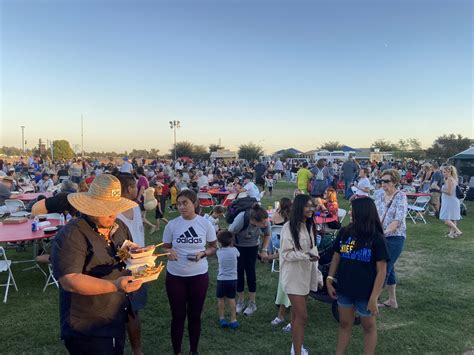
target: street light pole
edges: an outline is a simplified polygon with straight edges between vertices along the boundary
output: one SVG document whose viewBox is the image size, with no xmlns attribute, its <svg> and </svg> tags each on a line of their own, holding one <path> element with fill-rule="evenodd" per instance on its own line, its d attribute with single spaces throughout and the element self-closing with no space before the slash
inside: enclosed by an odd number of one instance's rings
<svg viewBox="0 0 474 355">
<path fill-rule="evenodd" d="M 25 152 L 25 147 L 24 132 L 25 126 L 23 125 L 21 126 L 22 132 L 22 151 L 24 155 Z"/>
<path fill-rule="evenodd" d="M 174 159 L 176 162 L 177 157 L 176 140 L 176 128 L 180 129 L 180 121 L 172 120 L 174 121 L 169 121 L 170 127 L 170 128 L 174 130 Z"/>
</svg>

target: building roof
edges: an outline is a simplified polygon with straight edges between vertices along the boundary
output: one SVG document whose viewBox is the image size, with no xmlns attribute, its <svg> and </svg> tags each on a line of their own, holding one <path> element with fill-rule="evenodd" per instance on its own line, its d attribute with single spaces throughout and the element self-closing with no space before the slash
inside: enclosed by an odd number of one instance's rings
<svg viewBox="0 0 474 355">
<path fill-rule="evenodd" d="M 474 147 L 471 147 L 451 157 L 450 159 L 457 160 L 467 160 L 474 159 Z"/>
</svg>

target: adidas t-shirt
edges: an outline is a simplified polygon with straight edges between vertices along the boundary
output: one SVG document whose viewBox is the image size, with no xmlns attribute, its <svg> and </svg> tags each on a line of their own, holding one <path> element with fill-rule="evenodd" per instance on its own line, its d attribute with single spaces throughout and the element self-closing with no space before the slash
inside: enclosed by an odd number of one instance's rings
<svg viewBox="0 0 474 355">
<path fill-rule="evenodd" d="M 197 216 L 191 220 L 187 220 L 181 217 L 181 216 L 172 220 L 166 225 L 163 236 L 163 242 L 172 244 L 172 249 L 176 251 L 178 260 L 174 261 L 167 261 L 167 271 L 173 275 L 185 277 L 205 274 L 208 270 L 208 265 L 207 258 L 203 258 L 197 262 L 186 259 L 188 254 L 196 254 L 205 250 L 206 243 L 216 241 L 216 234 L 213 225 L 203 217 Z"/>
</svg>

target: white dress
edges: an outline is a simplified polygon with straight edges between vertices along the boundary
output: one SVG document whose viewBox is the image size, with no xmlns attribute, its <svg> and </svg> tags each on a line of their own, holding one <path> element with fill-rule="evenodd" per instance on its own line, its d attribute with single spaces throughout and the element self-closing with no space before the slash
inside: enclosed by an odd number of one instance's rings
<svg viewBox="0 0 474 355">
<path fill-rule="evenodd" d="M 460 202 L 455 193 L 456 188 L 457 184 L 454 184 L 453 189 L 453 193 L 454 194 L 450 195 L 444 192 L 441 195 L 441 207 L 439 217 L 440 220 L 456 220 L 456 221 L 461 219 L 460 212 Z M 444 184 L 442 190 L 442 191 L 446 188 L 446 184 Z"/>
</svg>

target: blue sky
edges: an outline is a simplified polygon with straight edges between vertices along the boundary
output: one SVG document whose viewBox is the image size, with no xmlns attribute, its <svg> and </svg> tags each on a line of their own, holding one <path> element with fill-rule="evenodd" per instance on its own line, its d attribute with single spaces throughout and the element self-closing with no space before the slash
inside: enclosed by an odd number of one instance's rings
<svg viewBox="0 0 474 355">
<path fill-rule="evenodd" d="M 253 142 L 263 146 L 267 152 L 291 146 L 301 150 L 310 150 L 325 142 L 334 140 L 356 147 L 366 147 L 380 137 L 394 142 L 401 138 L 417 137 L 426 147 L 439 135 L 453 132 L 472 137 L 472 2 L 467 0 L 439 1 L 270 1 L 24 1 L 2 0 L 1 5 L 1 122 L 0 145 L 21 146 L 21 124 L 30 147 L 40 139 L 67 139 L 73 144 L 80 144 L 80 116 L 84 115 L 84 150 L 123 150 L 157 148 L 166 153 L 174 143 L 168 120 L 181 120 L 182 126 L 177 133 L 178 141 L 185 140 L 204 145 L 221 141 L 225 147 L 235 149 L 240 144 Z"/>
</svg>

